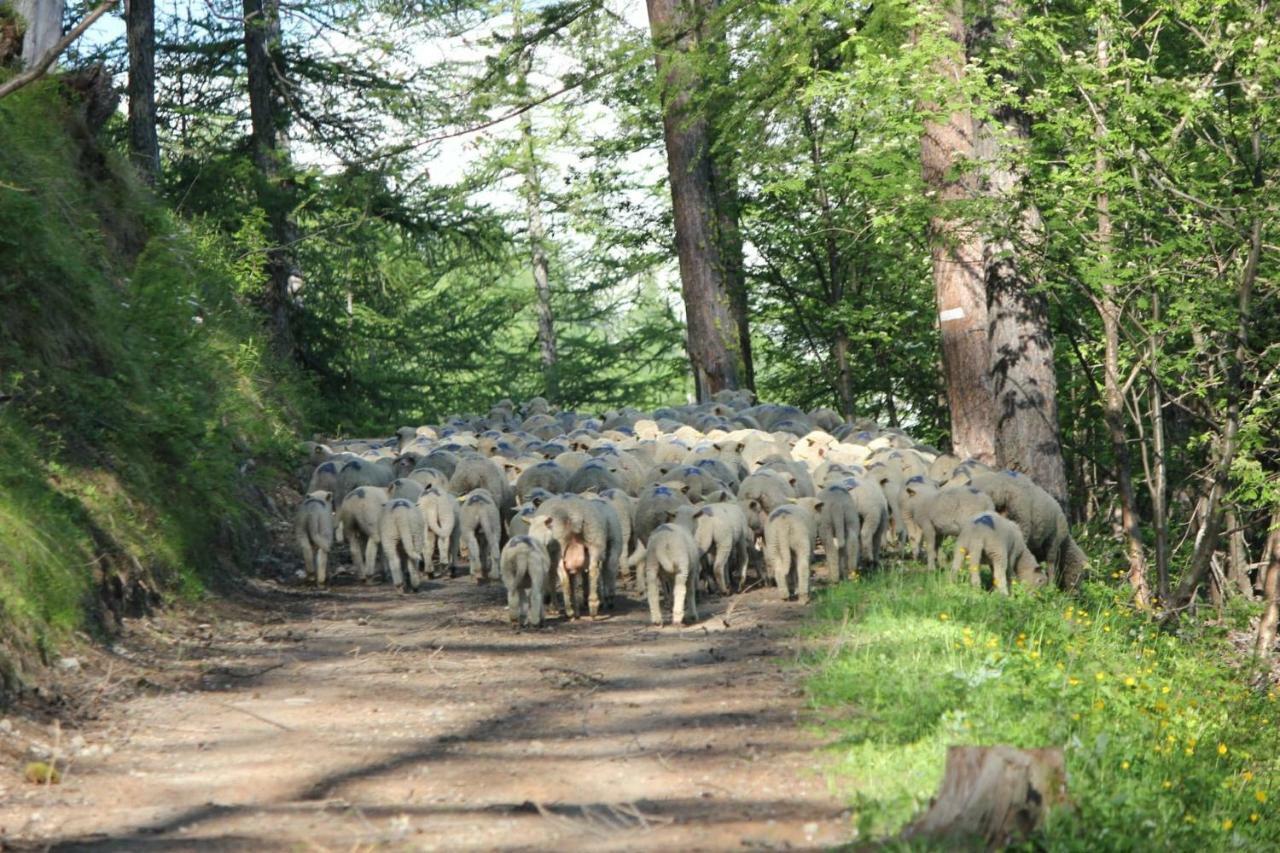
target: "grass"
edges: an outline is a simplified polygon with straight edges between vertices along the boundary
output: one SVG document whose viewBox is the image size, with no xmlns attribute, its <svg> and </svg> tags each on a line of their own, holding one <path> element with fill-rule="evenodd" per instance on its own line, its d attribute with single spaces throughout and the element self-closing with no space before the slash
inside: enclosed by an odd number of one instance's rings
<svg viewBox="0 0 1280 853">
<path fill-rule="evenodd" d="M 1280 849 L 1280 697 L 1275 689 L 1252 689 L 1222 629 L 1196 624 L 1168 634 L 1126 607 L 1124 590 L 1092 582 L 1078 596 L 1018 591 L 1008 599 L 911 568 L 843 584 L 827 592 L 818 603 L 819 632 L 830 637 L 830 650 L 816 657 L 807 691 L 829 734 L 836 737 L 834 781 L 850 797 L 862 838 L 890 837 L 926 805 L 940 782 L 948 744 L 1004 744 L 1025 747 L 1064 746 L 1074 810 L 1055 812 L 1032 846 L 1050 850 Z"/>
<path fill-rule="evenodd" d="M 148 597 L 193 597 L 251 561 L 262 525 L 254 510 L 253 491 L 271 482 L 291 451 L 304 393 L 289 369 L 270 365 L 252 309 L 238 296 L 251 287 L 258 268 L 197 222 L 180 221 L 156 201 L 124 160 L 87 143 L 53 82 L 33 85 L 0 103 L 0 396 L 0 549 L 0 702 L 24 660 L 48 656 L 76 630 L 99 631 L 109 625 L 103 609 L 113 587 L 143 589 Z"/>
</svg>

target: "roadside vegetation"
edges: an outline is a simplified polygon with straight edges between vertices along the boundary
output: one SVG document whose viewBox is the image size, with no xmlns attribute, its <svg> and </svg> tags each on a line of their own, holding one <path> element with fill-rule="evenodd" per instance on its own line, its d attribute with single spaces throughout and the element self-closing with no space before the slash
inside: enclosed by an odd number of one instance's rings
<svg viewBox="0 0 1280 853">
<path fill-rule="evenodd" d="M 892 834 L 927 805 L 941 778 L 950 744 L 1006 744 L 1026 748 L 1064 745 L 1073 810 L 1053 813 L 1032 846 L 1051 850 L 1274 849 L 1280 844 L 1280 691 L 1258 679 L 1234 641 L 1252 642 L 1247 630 L 1253 608 L 1237 603 L 1216 621 L 1187 622 L 1167 632 L 1133 610 L 1122 579 L 1103 576 L 1072 596 L 1046 589 L 1031 595 L 1018 587 L 1009 599 L 914 567 L 863 577 L 827 590 L 816 607 L 824 651 L 817 652 L 807 690 L 824 728 L 835 738 L 833 782 L 850 796 L 862 838 Z"/>
</svg>

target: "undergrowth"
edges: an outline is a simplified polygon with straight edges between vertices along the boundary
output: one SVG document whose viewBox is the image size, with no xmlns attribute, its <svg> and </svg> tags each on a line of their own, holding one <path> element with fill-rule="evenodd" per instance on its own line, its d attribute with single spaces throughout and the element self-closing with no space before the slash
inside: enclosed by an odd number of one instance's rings
<svg viewBox="0 0 1280 853">
<path fill-rule="evenodd" d="M 1024 748 L 1064 746 L 1072 808 L 1056 811 L 1030 846 L 1051 850 L 1280 849 L 1280 698 L 1275 690 L 1253 689 L 1221 627 L 1185 624 L 1179 633 L 1164 632 L 1128 607 L 1124 590 L 1093 582 L 1077 596 L 1019 591 L 1009 599 L 914 569 L 844 583 L 822 596 L 816 610 L 831 643 L 816 659 L 808 686 L 811 702 L 836 740 L 835 781 L 853 801 L 862 838 L 890 837 L 926 806 L 941 780 L 948 744 L 1009 744 Z"/>
<path fill-rule="evenodd" d="M 126 162 L 93 146 L 51 81 L 0 101 L 0 462 L 0 642 L 9 650 L 9 677 L 15 660 L 35 654 L 44 659 L 72 631 L 106 627 L 104 607 L 134 606 L 171 595 L 194 596 L 251 558 L 260 526 L 246 494 L 271 476 L 271 465 L 286 458 L 304 394 L 289 372 L 270 365 L 251 313 L 235 296 L 257 269 L 208 230 L 174 217 L 141 185 Z"/>
</svg>

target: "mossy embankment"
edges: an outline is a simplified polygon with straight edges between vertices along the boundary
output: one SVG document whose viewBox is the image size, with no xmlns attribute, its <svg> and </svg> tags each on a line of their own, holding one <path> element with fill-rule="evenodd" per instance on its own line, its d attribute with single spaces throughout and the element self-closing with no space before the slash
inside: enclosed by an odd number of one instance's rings
<svg viewBox="0 0 1280 853">
<path fill-rule="evenodd" d="M 257 258 L 243 256 L 198 223 L 181 220 L 155 199 L 121 157 L 101 150 L 56 81 L 50 79 L 0 101 L 0 668 L 0 697 L 22 681 L 21 669 L 45 659 L 74 632 L 107 635 L 116 615 L 144 610 L 171 596 L 193 597 L 250 564 L 264 529 L 255 495 L 277 478 L 296 430 L 305 391 L 294 375 L 272 364 L 251 310 L 237 294 L 248 292 L 257 272 Z"/>
</svg>

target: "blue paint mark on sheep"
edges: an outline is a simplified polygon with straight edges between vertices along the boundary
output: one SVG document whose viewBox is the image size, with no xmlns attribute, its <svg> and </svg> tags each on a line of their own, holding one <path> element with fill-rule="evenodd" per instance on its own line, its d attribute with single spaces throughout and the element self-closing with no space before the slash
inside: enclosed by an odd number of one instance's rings
<svg viewBox="0 0 1280 853">
<path fill-rule="evenodd" d="M 988 527 L 989 528 L 994 530 L 994 520 L 990 514 L 983 514 L 975 517 L 974 522 Z"/>
</svg>

